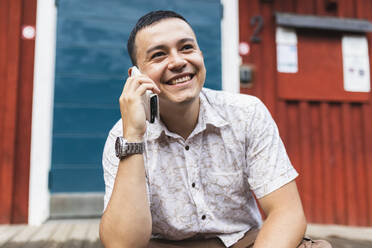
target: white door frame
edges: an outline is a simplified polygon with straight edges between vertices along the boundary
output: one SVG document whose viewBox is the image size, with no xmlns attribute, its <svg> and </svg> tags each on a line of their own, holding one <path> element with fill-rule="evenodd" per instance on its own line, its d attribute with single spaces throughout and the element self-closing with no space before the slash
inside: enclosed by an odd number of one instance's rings
<svg viewBox="0 0 372 248">
<path fill-rule="evenodd" d="M 37 0 L 36 30 L 36 35 L 34 65 L 33 99 L 32 116 L 31 139 L 30 170 L 29 193 L 29 212 L 28 223 L 31 225 L 41 225 L 49 216 L 49 209 L 50 195 L 48 185 L 48 174 L 50 169 L 51 161 L 53 109 L 55 69 L 56 35 L 56 27 L 57 9 L 55 5 L 55 1 L 49 0 Z"/>
</svg>

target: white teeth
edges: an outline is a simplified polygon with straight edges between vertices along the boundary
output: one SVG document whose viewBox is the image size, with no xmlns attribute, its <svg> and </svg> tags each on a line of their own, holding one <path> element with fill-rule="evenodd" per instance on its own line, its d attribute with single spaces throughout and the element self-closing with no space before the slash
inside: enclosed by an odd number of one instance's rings
<svg viewBox="0 0 372 248">
<path fill-rule="evenodd" d="M 189 76 L 185 76 L 177 79 L 175 79 L 171 81 L 170 80 L 170 84 L 174 85 L 177 84 L 185 82 L 191 79 L 191 77 Z"/>
</svg>

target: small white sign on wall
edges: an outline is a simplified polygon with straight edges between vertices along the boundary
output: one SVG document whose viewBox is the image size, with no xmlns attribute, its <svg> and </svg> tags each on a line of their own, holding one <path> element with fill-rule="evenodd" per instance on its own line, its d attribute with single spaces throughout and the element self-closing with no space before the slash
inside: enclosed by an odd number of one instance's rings
<svg viewBox="0 0 372 248">
<path fill-rule="evenodd" d="M 344 87 L 345 91 L 358 92 L 370 92 L 370 71 L 368 51 L 368 44 L 366 36 L 346 35 L 342 37 L 342 47 L 343 65 Z"/>
<path fill-rule="evenodd" d="M 277 59 L 277 71 L 284 73 L 298 73 L 298 65 L 297 42 L 297 37 L 295 29 L 281 27 L 277 27 L 276 32 L 276 37 Z"/>
</svg>

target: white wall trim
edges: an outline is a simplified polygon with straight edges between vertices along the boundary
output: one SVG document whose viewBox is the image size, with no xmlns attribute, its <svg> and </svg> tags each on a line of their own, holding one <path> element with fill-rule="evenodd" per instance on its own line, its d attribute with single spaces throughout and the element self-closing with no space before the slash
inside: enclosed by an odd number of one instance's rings
<svg viewBox="0 0 372 248">
<path fill-rule="evenodd" d="M 32 109 L 31 147 L 30 164 L 29 201 L 29 214 L 28 221 L 29 225 L 40 225 L 50 216 L 50 195 L 48 187 L 48 177 L 51 161 L 52 130 L 55 66 L 56 36 L 56 28 L 57 10 L 52 0 L 37 0 L 36 38 L 35 49 L 34 72 L 33 104 Z"/>
<path fill-rule="evenodd" d="M 223 11 L 224 9 L 223 17 L 221 25 L 221 29 L 222 57 L 222 89 L 229 92 L 240 93 L 240 84 L 239 73 L 240 59 L 238 51 L 239 39 L 239 11 L 238 0 L 221 0 L 221 4 L 223 4 Z"/>
</svg>

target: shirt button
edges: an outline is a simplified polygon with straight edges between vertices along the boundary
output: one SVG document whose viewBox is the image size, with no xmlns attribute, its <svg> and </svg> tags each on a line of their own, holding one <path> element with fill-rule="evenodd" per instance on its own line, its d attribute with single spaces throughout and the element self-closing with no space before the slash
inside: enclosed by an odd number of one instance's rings
<svg viewBox="0 0 372 248">
<path fill-rule="evenodd" d="M 188 151 L 190 147 L 187 145 L 186 144 L 185 149 Z"/>
<path fill-rule="evenodd" d="M 206 216 L 204 215 L 200 218 L 203 220 L 207 219 L 206 218 Z"/>
<path fill-rule="evenodd" d="M 192 183 L 192 187 L 194 188 L 195 187 L 195 183 Z"/>
</svg>

